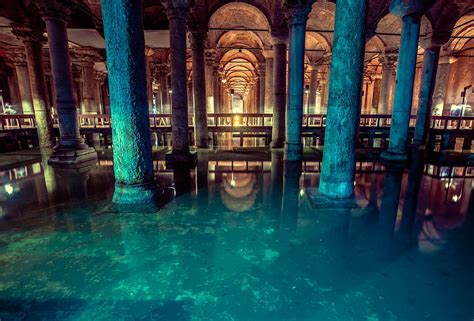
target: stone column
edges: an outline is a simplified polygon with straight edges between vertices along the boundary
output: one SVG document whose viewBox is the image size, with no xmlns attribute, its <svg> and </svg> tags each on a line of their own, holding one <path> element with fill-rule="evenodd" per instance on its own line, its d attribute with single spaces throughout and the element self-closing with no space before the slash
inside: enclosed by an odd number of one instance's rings
<svg viewBox="0 0 474 321">
<path fill-rule="evenodd" d="M 104 85 L 107 75 L 105 72 L 96 70 L 95 73 L 95 99 L 97 103 L 98 107 L 98 113 L 101 114 L 105 114 L 105 104 L 103 98 L 102 90 L 102 86 Z"/>
<path fill-rule="evenodd" d="M 374 74 L 374 81 L 372 93 L 371 114 L 377 114 L 378 112 L 378 107 L 380 99 L 381 84 L 381 80 L 378 76 L 377 78 Z"/>
<path fill-rule="evenodd" d="M 203 148 L 208 148 L 208 127 L 207 120 L 206 97 L 206 91 L 204 57 L 204 49 L 205 41 L 207 36 L 205 32 L 201 31 L 192 31 L 191 35 L 192 49 L 192 67 L 195 110 L 195 127 L 196 147 Z"/>
<path fill-rule="evenodd" d="M 153 92 L 152 83 L 153 79 L 152 74 L 151 63 L 153 59 L 152 56 L 154 52 L 152 48 L 146 48 L 145 51 L 145 64 L 146 72 L 147 92 L 147 96 L 149 112 L 150 113 L 152 112 L 153 104 Z"/>
<path fill-rule="evenodd" d="M 408 134 L 413 92 L 415 73 L 421 18 L 422 14 L 427 10 L 432 3 L 428 0 L 409 1 L 408 3 L 404 0 L 397 0 L 392 2 L 390 9 L 392 13 L 402 17 L 402 33 L 400 41 L 400 49 L 397 70 L 395 92 L 393 106 L 388 150 L 380 155 L 382 158 L 389 161 L 407 161 L 406 149 L 408 140 Z"/>
<path fill-rule="evenodd" d="M 42 16 L 45 21 L 48 37 L 48 43 L 51 62 L 51 66 L 55 89 L 60 136 L 59 142 L 49 160 L 50 165 L 79 167 L 88 166 L 97 162 L 97 155 L 94 149 L 86 145 L 80 135 L 77 117 L 77 103 L 74 97 L 74 88 L 71 67 L 66 26 L 71 10 L 72 2 L 66 1 L 60 2 L 56 0 L 40 1 L 40 8 Z"/>
<path fill-rule="evenodd" d="M 423 59 L 421 86 L 419 94 L 418 106 L 415 130 L 414 135 L 414 145 L 420 145 L 425 144 L 430 125 L 432 101 L 432 97 L 434 89 L 437 69 L 440 50 L 440 46 L 436 45 L 425 48 Z"/>
<path fill-rule="evenodd" d="M 288 88 L 289 98 L 289 102 L 287 119 L 285 159 L 291 161 L 299 161 L 302 157 L 302 139 L 301 134 L 303 107 L 304 77 L 305 32 L 306 24 L 311 7 L 310 2 L 300 1 L 298 4 L 288 3 L 287 11 L 290 25 L 290 39 L 289 62 L 289 84 Z"/>
<path fill-rule="evenodd" d="M 73 54 L 78 57 L 79 63 L 82 69 L 82 104 L 81 112 L 85 114 L 98 114 L 98 103 L 95 98 L 96 94 L 96 72 L 94 68 L 95 60 L 101 59 L 100 57 L 93 48 L 78 48 L 73 50 Z"/>
<path fill-rule="evenodd" d="M 378 110 L 378 114 L 387 115 L 389 114 L 390 98 L 390 93 L 392 74 L 394 70 L 395 64 L 397 60 L 397 55 L 398 49 L 386 47 L 384 51 L 384 54 L 379 61 L 382 63 L 382 70 L 381 89 L 379 99 Z"/>
<path fill-rule="evenodd" d="M 42 59 L 42 43 L 44 40 L 43 31 L 36 28 L 32 29 L 28 27 L 23 27 L 16 25 L 12 25 L 12 31 L 23 43 L 25 47 L 26 56 L 31 93 L 35 117 L 36 126 L 38 134 L 39 146 L 42 148 L 49 148 L 53 146 L 55 141 L 51 113 L 51 108 L 48 102 L 46 85 Z"/>
<path fill-rule="evenodd" d="M 214 88 L 213 81 L 214 67 L 216 56 L 216 51 L 213 49 L 205 49 L 205 77 L 206 99 L 207 113 L 214 113 Z"/>
<path fill-rule="evenodd" d="M 272 137 L 271 148 L 280 148 L 284 147 L 285 137 L 285 125 L 286 103 L 287 99 L 286 94 L 286 84 L 287 76 L 286 78 L 287 58 L 287 45 L 288 37 L 280 35 L 273 35 L 273 54 L 274 58 L 273 65 L 273 116 Z"/>
<path fill-rule="evenodd" d="M 318 65 L 317 65 L 313 63 L 311 66 L 310 85 L 308 98 L 309 100 L 309 113 L 311 114 L 315 114 L 316 112 L 316 100 L 318 85 L 318 81 L 317 77 L 318 73 Z"/>
<path fill-rule="evenodd" d="M 360 100 L 363 79 L 366 21 L 368 0 L 339 0 L 336 10 L 334 38 L 333 53 L 331 70 L 332 74 L 329 91 L 329 104 L 326 124 L 324 149 L 322 167 L 319 190 L 321 194 L 331 198 L 347 198 L 353 195 L 355 171 L 355 159 L 361 100 Z"/>
<path fill-rule="evenodd" d="M 213 94 L 214 98 L 213 107 L 214 113 L 219 113 L 220 107 L 220 92 L 219 88 L 220 84 L 219 75 L 219 63 L 218 65 L 217 63 L 213 65 Z"/>
<path fill-rule="evenodd" d="M 170 35 L 171 79 L 172 97 L 172 141 L 173 149 L 172 153 L 168 153 L 166 158 L 168 166 L 175 168 L 179 166 L 195 166 L 197 161 L 197 157 L 196 153 L 190 153 L 189 142 L 187 95 L 186 50 L 186 27 L 190 9 L 190 3 L 186 0 L 182 1 L 162 0 L 169 21 Z"/>
<path fill-rule="evenodd" d="M 265 89 L 266 75 L 265 64 L 263 63 L 259 63 L 259 98 L 260 102 L 259 109 L 259 113 L 265 113 Z"/>
<path fill-rule="evenodd" d="M 162 107 L 161 109 L 161 113 L 167 114 L 171 113 L 171 109 L 169 95 L 169 88 L 167 78 L 169 69 L 167 65 L 165 64 L 158 64 L 156 72 L 154 77 L 158 78 L 160 88 L 161 102 Z"/>
<path fill-rule="evenodd" d="M 34 115 L 33 101 L 30 84 L 27 61 L 25 53 L 23 48 L 16 49 L 10 54 L 8 56 L 13 62 L 15 69 L 18 82 L 20 97 L 22 109 L 22 114 Z"/>
<path fill-rule="evenodd" d="M 273 89 L 274 88 L 273 83 L 274 77 L 273 64 L 274 66 L 273 57 L 273 52 L 268 50 L 262 52 L 265 58 L 265 86 L 264 113 L 272 113 L 274 108 L 273 99 L 274 92 Z"/>
<path fill-rule="evenodd" d="M 150 133 L 144 49 L 145 49 L 142 19 L 142 1 L 128 0 L 103 0 L 102 3 L 109 83 L 111 110 L 113 122 L 112 131 L 115 185 L 115 190 L 113 201 L 120 204 L 145 204 L 156 197 L 152 159 L 152 151 Z"/>
<path fill-rule="evenodd" d="M 436 115 L 450 115 L 450 106 L 445 106 L 445 98 L 449 79 L 450 63 L 450 55 L 445 55 L 439 58 L 439 64 L 438 64 L 436 77 L 435 86 L 433 94 L 433 109 Z"/>
<path fill-rule="evenodd" d="M 194 114 L 194 100 L 193 87 L 193 83 L 192 78 L 190 81 L 189 79 L 187 84 L 188 100 L 188 113 L 193 114 Z"/>
<path fill-rule="evenodd" d="M 321 104 L 322 108 L 321 107 L 322 111 L 323 114 L 327 114 L 328 109 L 329 91 L 329 87 L 331 75 L 331 66 L 332 54 L 330 53 L 326 53 L 324 57 L 324 61 L 323 63 L 327 65 L 326 73 L 324 79 L 325 82 L 324 87 L 323 95 Z"/>
</svg>

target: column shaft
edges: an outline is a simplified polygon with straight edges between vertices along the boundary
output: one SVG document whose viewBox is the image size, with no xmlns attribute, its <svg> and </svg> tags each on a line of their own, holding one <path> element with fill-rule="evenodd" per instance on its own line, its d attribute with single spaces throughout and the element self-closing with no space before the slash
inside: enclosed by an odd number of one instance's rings
<svg viewBox="0 0 474 321">
<path fill-rule="evenodd" d="M 399 160 L 406 160 L 406 150 L 413 93 L 418 44 L 421 16 L 419 15 L 407 15 L 402 18 L 402 31 L 398 65 L 397 69 L 395 91 L 392 114 L 388 152 L 381 155 L 386 159 Z"/>
<path fill-rule="evenodd" d="M 304 72 L 305 38 L 305 29 L 307 20 L 311 7 L 309 6 L 295 7 L 290 9 L 290 28 L 289 81 L 288 91 L 289 93 L 286 135 L 286 140 L 285 159 L 290 161 L 301 160 L 302 154 L 302 139 L 301 134 L 303 106 Z"/>
<path fill-rule="evenodd" d="M 260 67 L 260 70 L 259 75 L 260 73 L 259 82 L 259 97 L 260 102 L 259 109 L 259 113 L 265 113 L 265 90 L 266 74 L 265 69 L 262 69 L 266 67 L 262 66 L 264 67 Z"/>
<path fill-rule="evenodd" d="M 274 96 L 273 87 L 274 76 L 273 65 L 273 57 L 267 57 L 265 61 L 266 61 L 265 74 L 265 87 L 264 112 L 267 113 L 272 113 L 273 111 L 273 94 Z"/>
<path fill-rule="evenodd" d="M 111 111 L 113 121 L 112 132 L 114 164 L 114 170 L 116 185 L 114 201 L 120 203 L 144 202 L 150 197 L 150 193 L 137 193 L 151 190 L 147 188 L 154 180 L 150 134 L 144 48 L 144 37 L 142 19 L 142 6 L 141 1 L 129 0 L 103 0 L 102 4 L 107 58 Z"/>
<path fill-rule="evenodd" d="M 196 33 L 192 33 L 192 65 L 194 97 L 195 113 L 195 128 L 196 146 L 202 148 L 208 148 L 208 128 L 207 119 L 206 98 L 206 94 L 204 54 L 204 44 L 206 36 L 203 32 Z"/>
<path fill-rule="evenodd" d="M 308 98 L 309 100 L 309 113 L 311 114 L 315 114 L 316 112 L 316 100 L 318 84 L 317 76 L 318 74 L 318 70 L 316 66 L 313 66 L 311 71 L 310 80 L 310 85 Z"/>
<path fill-rule="evenodd" d="M 353 194 L 355 170 L 355 156 L 360 112 L 364 59 L 366 21 L 368 0 L 353 1 L 349 0 L 339 0 L 336 11 L 333 54 L 332 58 L 331 77 L 329 92 L 329 104 L 326 124 L 324 149 L 321 176 L 319 190 L 321 194 L 334 198 L 344 198 L 349 197 Z"/>
<path fill-rule="evenodd" d="M 388 115 L 389 113 L 390 97 L 390 93 L 392 74 L 393 68 L 383 67 L 382 73 L 381 88 L 379 101 L 378 108 L 378 113 L 384 115 Z"/>
<path fill-rule="evenodd" d="M 21 63 L 15 63 L 15 67 L 18 83 L 21 102 L 22 110 L 22 114 L 30 114 L 30 115 L 34 114 L 33 101 L 31 92 L 29 76 L 27 64 L 25 62 Z"/>
<path fill-rule="evenodd" d="M 417 115 L 414 138 L 414 144 L 419 145 L 426 143 L 426 140 L 430 125 L 430 121 L 432 102 L 432 98 L 435 82 L 440 49 L 439 45 L 425 49 L 423 61 L 421 85 L 419 96 Z"/>
<path fill-rule="evenodd" d="M 282 42 L 274 44 L 273 84 L 274 91 L 273 98 L 274 105 L 273 110 L 272 142 L 271 146 L 274 148 L 281 148 L 284 146 L 285 136 L 285 129 L 286 99 L 287 101 L 286 92 L 286 69 L 287 61 L 286 57 L 287 53 L 287 46 L 285 42 Z"/>
<path fill-rule="evenodd" d="M 91 62 L 83 64 L 82 79 L 82 84 L 83 88 L 82 92 L 83 108 L 83 113 L 88 114 L 98 114 L 98 104 L 95 98 L 96 87 L 95 76 L 94 64 L 95 63 Z"/>
</svg>

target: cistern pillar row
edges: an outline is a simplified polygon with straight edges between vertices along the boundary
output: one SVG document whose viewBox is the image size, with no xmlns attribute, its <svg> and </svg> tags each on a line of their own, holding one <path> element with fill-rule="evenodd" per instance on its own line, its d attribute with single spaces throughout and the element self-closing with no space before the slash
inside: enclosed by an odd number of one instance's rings
<svg viewBox="0 0 474 321">
<path fill-rule="evenodd" d="M 34 115 L 33 102 L 30 85 L 28 69 L 27 60 L 26 55 L 23 48 L 19 48 L 13 50 L 8 56 L 13 62 L 15 69 L 17 77 L 20 96 L 21 104 L 21 112 L 24 114 Z"/>
<path fill-rule="evenodd" d="M 361 94 L 363 78 L 366 22 L 368 0 L 353 1 L 349 0 L 338 0 L 338 5 L 336 9 L 334 40 L 334 45 L 331 69 L 331 80 L 329 90 L 329 102 L 325 133 L 325 141 L 319 191 L 322 195 L 332 198 L 347 198 L 353 195 L 355 171 L 355 155 L 357 140 L 357 134 L 360 114 Z"/>
</svg>

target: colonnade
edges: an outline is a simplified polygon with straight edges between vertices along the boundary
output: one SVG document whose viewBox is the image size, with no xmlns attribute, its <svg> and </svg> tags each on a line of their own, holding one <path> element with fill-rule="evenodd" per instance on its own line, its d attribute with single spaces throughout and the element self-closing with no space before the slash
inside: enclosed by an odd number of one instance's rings
<svg viewBox="0 0 474 321">
<path fill-rule="evenodd" d="M 207 50 L 205 44 L 207 28 L 199 24 L 191 24 L 192 64 L 192 84 L 190 88 L 186 71 L 186 32 L 190 17 L 191 1 L 163 0 L 170 27 L 170 68 L 163 62 L 156 64 L 153 73 L 146 72 L 150 69 L 145 53 L 141 2 L 132 0 L 102 0 L 102 9 L 105 34 L 111 110 L 113 121 L 114 168 L 117 187 L 114 200 L 119 203 L 136 203 L 155 196 L 150 135 L 148 122 L 152 77 L 159 81 L 161 113 L 172 113 L 172 139 L 173 151 L 166 156 L 167 164 L 176 168 L 196 166 L 197 156 L 190 149 L 188 118 L 189 104 L 194 105 L 196 147 L 208 148 L 207 113 L 220 111 L 221 104 L 224 100 L 219 83 L 219 72 L 215 62 L 215 50 Z M 319 108 L 316 103 L 321 65 L 312 62 L 308 98 L 308 113 L 327 112 L 326 140 L 320 186 L 320 193 L 334 199 L 348 197 L 353 193 L 355 153 L 361 105 L 366 35 L 365 28 L 368 0 L 341 0 L 337 3 L 332 57 L 327 55 L 321 60 L 326 64 L 331 59 L 330 72 L 326 74 Z M 271 51 L 264 51 L 265 63 L 259 66 L 254 95 L 260 112 L 273 112 L 272 148 L 285 147 L 285 160 L 299 162 L 302 157 L 302 143 L 301 130 L 304 107 L 305 37 L 307 19 L 312 7 L 312 0 L 286 1 L 289 35 L 283 30 L 272 30 L 273 47 Z M 96 161 L 96 152 L 83 143 L 77 122 L 77 101 L 75 97 L 66 27 L 70 12 L 65 1 L 40 1 L 41 13 L 46 23 L 59 122 L 60 138 L 49 161 L 52 165 L 75 165 Z M 393 0 L 390 12 L 402 17 L 403 23 L 394 97 L 389 150 L 381 156 L 387 161 L 406 161 L 406 153 L 421 16 L 429 7 L 430 1 L 418 0 L 406 5 L 400 0 Z M 34 109 L 41 147 L 50 147 L 55 145 L 41 59 L 42 33 L 14 25 L 13 32 L 23 41 L 26 50 L 25 61 L 16 62 L 17 73 L 22 75 L 28 72 L 29 84 L 21 83 L 19 88 L 30 87 L 31 97 L 22 92 L 23 110 L 31 113 Z M 416 144 L 424 144 L 430 111 L 440 47 L 440 43 L 432 43 L 425 48 L 422 87 L 420 92 L 415 139 Z M 383 67 L 378 104 L 379 113 L 388 114 L 392 74 L 397 55 L 393 48 L 386 48 L 382 58 Z M 84 81 L 82 109 L 85 113 L 97 113 L 97 87 Z M 93 53 L 81 51 L 83 78 L 94 78 Z"/>
</svg>

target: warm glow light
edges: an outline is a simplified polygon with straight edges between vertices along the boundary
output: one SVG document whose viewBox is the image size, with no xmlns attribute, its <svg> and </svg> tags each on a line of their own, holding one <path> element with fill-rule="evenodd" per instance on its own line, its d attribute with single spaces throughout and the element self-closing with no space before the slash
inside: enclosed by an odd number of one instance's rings
<svg viewBox="0 0 474 321">
<path fill-rule="evenodd" d="M 233 119 L 234 126 L 240 126 L 240 117 L 239 115 L 235 115 Z"/>
<path fill-rule="evenodd" d="M 305 193 L 304 189 L 300 189 L 299 195 L 301 196 L 299 197 L 303 197 Z"/>
<path fill-rule="evenodd" d="M 7 194 L 11 195 L 14 191 L 14 189 L 12 185 L 10 184 L 6 184 L 5 183 L 4 188 Z"/>
<path fill-rule="evenodd" d="M 460 200 L 460 196 L 458 195 L 454 195 L 452 196 L 452 200 L 455 204 L 456 203 Z"/>
</svg>

